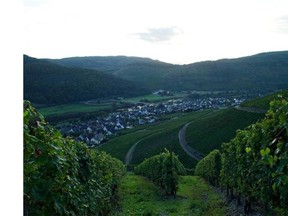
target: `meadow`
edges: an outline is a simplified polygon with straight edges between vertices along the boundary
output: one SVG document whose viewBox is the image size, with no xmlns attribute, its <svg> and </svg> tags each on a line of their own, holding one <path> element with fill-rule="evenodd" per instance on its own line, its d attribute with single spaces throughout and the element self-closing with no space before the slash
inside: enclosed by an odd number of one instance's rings
<svg viewBox="0 0 288 216">
<path fill-rule="evenodd" d="M 188 95 L 185 93 L 173 93 L 173 95 L 169 96 L 161 96 L 154 94 L 150 94 L 136 97 L 128 98 L 124 99 L 123 102 L 133 103 L 144 102 L 156 102 L 168 100 L 175 99 L 183 98 L 184 97 Z"/>
</svg>

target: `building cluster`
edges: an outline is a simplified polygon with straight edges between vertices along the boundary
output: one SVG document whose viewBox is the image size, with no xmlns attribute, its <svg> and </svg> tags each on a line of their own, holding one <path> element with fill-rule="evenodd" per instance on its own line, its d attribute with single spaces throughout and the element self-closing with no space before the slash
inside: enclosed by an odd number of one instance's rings
<svg viewBox="0 0 288 216">
<path fill-rule="evenodd" d="M 237 106 L 245 99 L 229 99 L 222 97 L 217 98 L 189 99 L 186 99 L 169 100 L 161 103 L 140 103 L 133 105 L 129 108 L 124 109 L 111 113 L 104 117 L 98 117 L 98 118 L 85 121 L 80 121 L 56 126 L 64 136 L 69 136 L 78 141 L 83 141 L 89 146 L 99 145 L 115 135 L 119 134 L 119 131 L 126 129 L 131 129 L 138 125 L 152 124 L 158 121 L 160 116 L 180 112 L 189 112 L 204 109 L 213 109 L 230 106 Z"/>
</svg>

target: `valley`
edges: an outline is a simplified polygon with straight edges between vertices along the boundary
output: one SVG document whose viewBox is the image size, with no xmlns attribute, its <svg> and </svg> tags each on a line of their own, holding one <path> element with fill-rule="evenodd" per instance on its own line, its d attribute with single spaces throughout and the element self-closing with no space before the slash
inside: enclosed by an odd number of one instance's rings
<svg viewBox="0 0 288 216">
<path fill-rule="evenodd" d="M 287 183 L 287 113 L 288 51 L 266 53 L 235 59 L 202 62 L 186 65 L 174 65 L 145 58 L 129 57 L 82 57 L 62 59 L 40 59 L 24 56 L 24 121 L 25 207 L 31 212 L 51 214 L 58 211 L 62 214 L 99 215 L 231 215 L 240 213 L 231 212 L 228 205 L 236 197 L 243 209 L 249 213 L 252 202 L 254 210 L 265 204 L 264 212 L 269 211 L 285 216 Z M 65 200 L 61 195 L 69 193 L 69 199 Z M 226 189 L 226 196 L 218 191 Z M 247 174 L 249 178 L 243 178 Z"/>
</svg>

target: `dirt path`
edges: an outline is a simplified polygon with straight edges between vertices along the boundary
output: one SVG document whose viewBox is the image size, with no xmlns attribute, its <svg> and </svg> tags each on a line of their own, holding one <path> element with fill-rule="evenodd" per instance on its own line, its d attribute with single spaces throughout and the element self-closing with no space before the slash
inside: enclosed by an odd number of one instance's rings
<svg viewBox="0 0 288 216">
<path fill-rule="evenodd" d="M 242 111 L 254 113 L 265 113 L 268 111 L 266 110 L 252 107 L 244 107 L 236 106 L 235 108 Z"/>
<path fill-rule="evenodd" d="M 126 155 L 125 158 L 125 165 L 129 165 L 132 159 L 133 155 L 133 153 L 138 143 L 142 141 L 142 139 L 134 144 L 133 145 L 129 150 Z"/>
<path fill-rule="evenodd" d="M 186 131 L 187 128 L 190 123 L 193 123 L 191 122 L 186 124 L 181 128 L 181 129 L 178 134 L 179 142 L 184 151 L 191 157 L 199 161 L 200 160 L 203 158 L 200 152 L 190 147 L 187 143 L 185 135 Z"/>
</svg>

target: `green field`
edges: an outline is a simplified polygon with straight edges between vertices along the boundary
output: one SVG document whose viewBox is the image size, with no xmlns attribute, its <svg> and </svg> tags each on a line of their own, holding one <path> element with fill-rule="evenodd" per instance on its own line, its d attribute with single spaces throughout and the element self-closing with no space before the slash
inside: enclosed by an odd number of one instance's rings
<svg viewBox="0 0 288 216">
<path fill-rule="evenodd" d="M 108 113 L 115 109 L 123 107 L 123 105 L 119 103 L 111 102 L 102 102 L 104 103 L 94 104 L 77 103 L 71 104 L 67 104 L 51 106 L 45 106 L 47 107 L 39 106 L 38 111 L 50 122 L 55 122 L 66 121 L 74 119 L 79 119 L 79 118 L 92 116 L 99 115 L 102 113 Z"/>
<path fill-rule="evenodd" d="M 62 115 L 74 113 L 82 113 L 99 111 L 107 109 L 112 108 L 112 103 L 107 103 L 96 105 L 87 105 L 83 103 L 77 103 L 75 104 L 70 104 L 60 105 L 42 108 L 39 109 L 39 112 L 43 114 L 46 118 L 47 117 L 54 115 Z"/>
<path fill-rule="evenodd" d="M 201 178 L 193 176 L 183 176 L 180 178 L 179 189 L 176 200 L 170 197 L 166 197 L 160 189 L 150 181 L 144 177 L 128 173 L 122 180 L 119 191 L 120 204 L 119 209 L 114 215 L 123 216 L 132 216 L 155 215 L 180 216 L 184 216 L 188 215 L 199 216 L 205 215 L 218 216 L 226 215 L 227 210 L 225 206 L 225 201 Z"/>
<path fill-rule="evenodd" d="M 174 93 L 174 95 L 170 96 L 161 96 L 153 94 L 145 95 L 131 98 L 127 98 L 123 100 L 124 102 L 131 103 L 137 103 L 142 101 L 153 102 L 162 101 L 166 100 L 182 98 L 188 95 L 184 93 Z"/>
</svg>

